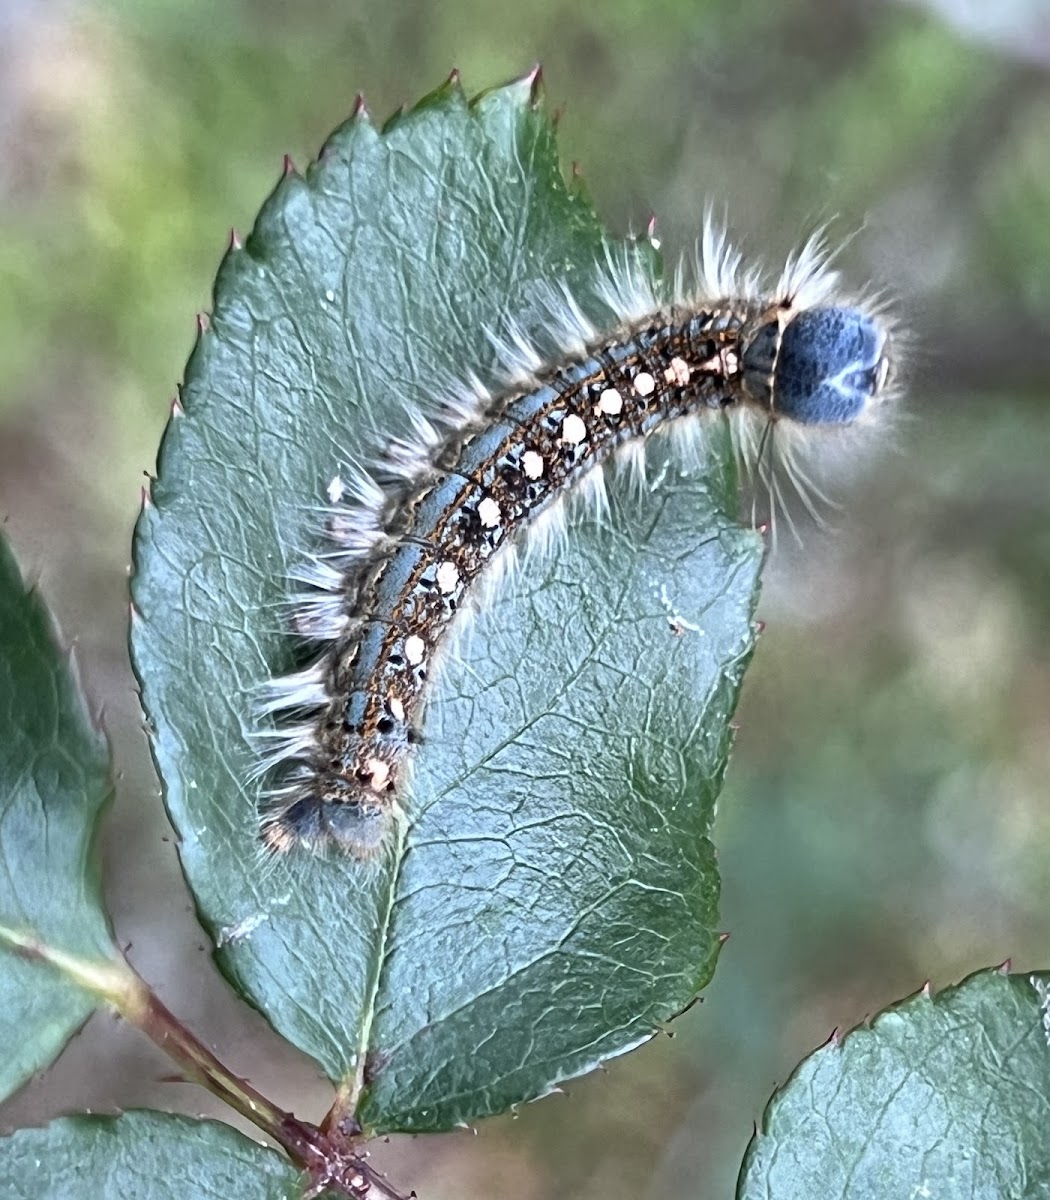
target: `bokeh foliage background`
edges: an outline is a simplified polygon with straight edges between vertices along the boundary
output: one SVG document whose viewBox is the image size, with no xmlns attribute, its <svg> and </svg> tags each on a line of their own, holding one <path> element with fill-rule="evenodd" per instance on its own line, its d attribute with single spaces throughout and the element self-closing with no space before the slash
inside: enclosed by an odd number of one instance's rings
<svg viewBox="0 0 1050 1200">
<path fill-rule="evenodd" d="M 808 530 L 802 550 L 783 542 L 768 574 L 762 615 L 770 623 L 746 682 L 738 750 L 719 812 L 724 926 L 733 933 L 708 994 L 659 1041 L 546 1101 L 468 1134 L 396 1142 L 376 1155 L 423 1196 L 727 1197 L 746 1141 L 771 1088 L 814 1045 L 932 977 L 939 984 L 1011 955 L 1018 967 L 1050 965 L 1050 3 L 931 0 L 927 5 L 855 0 L 540 0 L 525 6 L 502 0 L 299 0 L 0 0 L 0 520 L 78 644 L 88 688 L 105 711 L 123 778 L 105 838 L 109 898 L 132 959 L 168 1002 L 258 1086 L 306 1117 L 319 1118 L 329 1098 L 316 1073 L 231 997 L 209 963 L 161 813 L 124 647 L 128 546 L 141 473 L 149 467 L 230 224 L 246 229 L 288 152 L 304 163 L 362 90 L 377 117 L 423 94 L 458 64 L 471 90 L 506 79 L 542 59 L 568 165 L 579 160 L 598 208 L 613 228 L 640 227 L 652 209 L 671 254 L 690 243 L 705 203 L 723 207 L 748 247 L 775 261 L 813 224 L 837 214 L 839 233 L 857 232 L 842 259 L 852 278 L 876 277 L 897 295 L 914 343 L 909 400 L 891 450 L 837 489 L 844 506 L 830 535 Z M 97 1017 L 51 1072 L 0 1110 L 5 1127 L 73 1109 L 152 1104 L 218 1113 L 201 1094 L 166 1081 L 166 1060 L 116 1023 Z"/>
</svg>

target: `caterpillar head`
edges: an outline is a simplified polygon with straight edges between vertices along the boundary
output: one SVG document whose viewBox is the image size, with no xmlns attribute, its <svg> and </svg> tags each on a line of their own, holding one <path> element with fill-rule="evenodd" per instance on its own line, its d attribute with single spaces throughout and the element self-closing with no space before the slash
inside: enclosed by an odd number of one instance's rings
<svg viewBox="0 0 1050 1200">
<path fill-rule="evenodd" d="M 885 394 L 890 369 L 885 328 L 860 308 L 842 305 L 792 310 L 789 306 L 764 316 L 746 339 L 741 358 L 743 380 L 748 393 L 774 419 L 785 419 L 801 425 L 848 426 L 870 418 Z"/>
</svg>

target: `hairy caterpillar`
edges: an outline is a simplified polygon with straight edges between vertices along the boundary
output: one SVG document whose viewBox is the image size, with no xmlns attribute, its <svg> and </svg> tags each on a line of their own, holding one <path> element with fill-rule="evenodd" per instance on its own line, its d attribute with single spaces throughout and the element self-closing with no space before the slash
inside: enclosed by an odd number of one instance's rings
<svg viewBox="0 0 1050 1200">
<path fill-rule="evenodd" d="M 877 422 L 891 394 L 891 325 L 876 303 L 842 295 L 822 239 L 811 239 L 768 291 L 708 222 L 693 281 L 680 271 L 667 297 L 632 255 L 610 256 L 601 295 L 616 319 L 604 332 L 591 324 L 568 289 L 551 290 L 550 324 L 561 354 L 543 356 L 515 329 L 497 343 L 502 385 L 491 391 L 474 378 L 431 414 L 414 416 L 415 439 L 390 443 L 374 473 L 331 487 L 327 551 L 312 558 L 297 576 L 311 588 L 296 607 L 295 630 L 320 648 L 306 670 L 271 683 L 264 712 L 279 715 L 275 748 L 260 766 L 275 777 L 262 811 L 262 842 L 275 853 L 300 845 L 319 852 L 332 845 L 360 860 L 379 855 L 396 820 L 413 743 L 418 740 L 427 676 L 467 598 L 526 533 L 531 542 L 550 534 L 572 493 L 601 498 L 604 466 L 617 457 L 641 465 L 648 438 L 666 432 L 693 442 L 715 421 L 732 420 L 741 456 L 761 473 L 777 437 L 790 469 L 793 433 L 828 437 Z"/>
</svg>

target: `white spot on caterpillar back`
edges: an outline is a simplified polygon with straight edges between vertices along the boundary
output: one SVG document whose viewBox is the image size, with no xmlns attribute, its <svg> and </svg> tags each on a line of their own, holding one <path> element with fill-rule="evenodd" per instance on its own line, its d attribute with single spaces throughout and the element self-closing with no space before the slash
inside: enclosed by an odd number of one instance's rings
<svg viewBox="0 0 1050 1200">
<path fill-rule="evenodd" d="M 522 457 L 522 469 L 527 478 L 531 480 L 538 480 L 543 474 L 544 466 L 542 457 L 534 451 L 526 451 Z"/>
<path fill-rule="evenodd" d="M 614 388 L 606 388 L 602 392 L 599 398 L 598 410 L 609 416 L 619 415 L 623 408 L 623 400 L 619 391 Z"/>
<path fill-rule="evenodd" d="M 637 374 L 633 381 L 633 386 L 635 391 L 638 395 L 643 397 L 651 395 L 655 391 L 656 383 L 652 375 L 644 371 Z"/>
<path fill-rule="evenodd" d="M 486 497 L 478 504 L 478 513 L 479 519 L 484 527 L 490 529 L 498 526 L 502 516 L 499 504 L 490 497 Z"/>
<path fill-rule="evenodd" d="M 413 634 L 408 637 L 405 641 L 405 656 L 409 664 L 415 666 L 420 664 L 424 660 L 426 648 L 425 643 L 420 636 Z"/>
<path fill-rule="evenodd" d="M 561 440 L 566 446 L 575 446 L 582 442 L 587 436 L 587 428 L 583 420 L 577 414 L 571 414 L 563 421 Z"/>
</svg>

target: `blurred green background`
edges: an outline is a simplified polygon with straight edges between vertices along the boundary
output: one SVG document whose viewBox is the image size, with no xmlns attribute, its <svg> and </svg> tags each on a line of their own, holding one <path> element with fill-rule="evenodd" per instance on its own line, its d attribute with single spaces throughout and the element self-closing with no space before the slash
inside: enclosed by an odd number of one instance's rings
<svg viewBox="0 0 1050 1200">
<path fill-rule="evenodd" d="M 104 839 L 110 901 L 133 962 L 235 1069 L 304 1117 L 319 1118 L 330 1096 L 316 1072 L 231 996 L 209 963 L 160 808 L 125 651 L 126 566 L 141 474 L 148 469 L 230 226 L 247 229 L 286 152 L 305 163 L 362 90 L 377 117 L 426 92 L 458 64 L 471 91 L 502 81 L 543 60 L 551 105 L 562 106 L 564 162 L 578 161 L 598 207 L 613 229 L 640 228 L 653 210 L 670 253 L 690 244 L 706 202 L 725 212 L 747 247 L 774 261 L 816 223 L 831 217 L 851 240 L 842 262 L 854 280 L 878 279 L 896 295 L 914 344 L 908 400 L 891 449 L 836 489 L 844 505 L 829 534 L 807 529 L 801 550 L 784 538 L 766 576 L 764 636 L 746 684 L 738 751 L 719 813 L 724 927 L 732 932 L 714 983 L 674 1032 L 551 1099 L 462 1135 L 392 1141 L 375 1152 L 396 1181 L 426 1197 L 621 1198 L 729 1196 L 743 1149 L 770 1091 L 815 1044 L 932 978 L 938 985 L 1011 955 L 1017 967 L 1050 965 L 1050 292 L 1050 3 L 850 0 L 534 0 L 384 0 L 127 0 L 0 0 L 0 520 L 77 643 L 90 693 L 105 712 L 123 779 Z M 0 1110 L 7 1127 L 70 1109 L 154 1104 L 219 1113 L 189 1086 L 162 1081 L 170 1065 L 135 1034 L 99 1016 L 48 1074 Z"/>
</svg>

